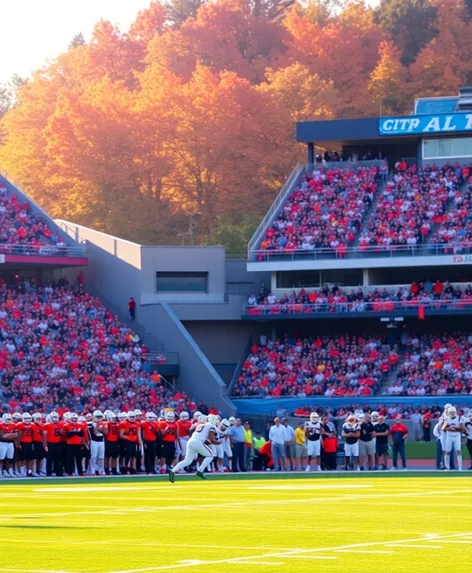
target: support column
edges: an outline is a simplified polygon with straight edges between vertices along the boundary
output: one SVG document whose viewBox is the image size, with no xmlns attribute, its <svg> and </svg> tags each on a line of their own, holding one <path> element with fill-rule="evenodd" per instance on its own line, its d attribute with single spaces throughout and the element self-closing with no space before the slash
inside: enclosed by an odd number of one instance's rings
<svg viewBox="0 0 472 573">
<path fill-rule="evenodd" d="M 315 156 L 314 143 L 311 142 L 307 144 L 308 158 L 308 170 L 311 171 L 313 170 Z"/>
<path fill-rule="evenodd" d="M 368 286 L 370 285 L 369 280 L 369 269 L 363 269 L 363 286 Z"/>
</svg>

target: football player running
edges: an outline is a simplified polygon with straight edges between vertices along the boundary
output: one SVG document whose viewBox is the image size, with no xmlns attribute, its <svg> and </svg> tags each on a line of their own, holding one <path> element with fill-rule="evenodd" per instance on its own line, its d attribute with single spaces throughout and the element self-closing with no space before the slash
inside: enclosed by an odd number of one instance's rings
<svg viewBox="0 0 472 573">
<path fill-rule="evenodd" d="M 197 470 L 196 475 L 205 480 L 204 472 L 211 463 L 213 459 L 214 455 L 211 445 L 219 445 L 217 438 L 217 430 L 216 426 L 217 422 L 217 418 L 213 415 L 209 415 L 206 422 L 198 424 L 195 429 L 187 444 L 187 451 L 185 459 L 169 470 L 169 481 L 174 484 L 176 473 L 181 470 L 192 464 L 195 458 L 199 455 L 203 457 L 203 461 L 197 465 Z"/>
<path fill-rule="evenodd" d="M 445 434 L 446 438 L 445 441 L 444 462 L 446 471 L 450 471 L 450 456 L 454 448 L 456 456 L 459 471 L 462 471 L 461 435 L 465 432 L 465 427 L 463 417 L 459 416 L 455 407 L 451 406 L 448 410 L 442 426 L 442 430 Z"/>
</svg>

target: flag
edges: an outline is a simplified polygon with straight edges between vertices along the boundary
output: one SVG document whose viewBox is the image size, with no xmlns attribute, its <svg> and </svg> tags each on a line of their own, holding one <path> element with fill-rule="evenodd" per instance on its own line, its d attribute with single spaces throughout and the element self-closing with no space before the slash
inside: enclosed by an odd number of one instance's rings
<svg viewBox="0 0 472 573">
<path fill-rule="evenodd" d="M 419 305 L 418 308 L 418 317 L 420 320 L 424 320 L 425 318 L 425 309 L 423 305 Z"/>
</svg>

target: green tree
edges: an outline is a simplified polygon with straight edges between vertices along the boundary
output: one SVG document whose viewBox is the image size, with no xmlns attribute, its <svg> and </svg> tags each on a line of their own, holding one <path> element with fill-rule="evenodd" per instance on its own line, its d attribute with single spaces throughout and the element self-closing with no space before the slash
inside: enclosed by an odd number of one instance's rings
<svg viewBox="0 0 472 573">
<path fill-rule="evenodd" d="M 430 0 L 382 0 L 376 12 L 378 21 L 390 35 L 393 42 L 400 47 L 402 55 L 402 64 L 406 66 L 410 65 L 424 46 L 430 42 L 436 34 L 436 25 L 437 9 Z"/>
</svg>

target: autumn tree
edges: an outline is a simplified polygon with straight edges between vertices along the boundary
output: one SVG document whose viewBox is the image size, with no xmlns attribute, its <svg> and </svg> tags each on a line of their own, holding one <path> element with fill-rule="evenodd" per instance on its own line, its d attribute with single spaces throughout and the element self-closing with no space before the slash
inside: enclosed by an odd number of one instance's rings
<svg viewBox="0 0 472 573">
<path fill-rule="evenodd" d="M 379 111 L 379 115 L 394 115 L 406 112 L 409 104 L 411 107 L 411 99 L 406 89 L 407 83 L 407 71 L 401 63 L 400 49 L 391 42 L 385 41 L 380 44 L 379 51 L 379 61 L 375 69 L 372 73 L 368 88 L 374 104 Z"/>
<path fill-rule="evenodd" d="M 402 64 L 406 66 L 411 64 L 424 46 L 432 40 L 436 34 L 436 22 L 437 12 L 436 8 L 431 0 L 382 0 L 376 12 L 376 16 L 379 22 L 388 33 L 391 39 L 400 48 Z"/>
</svg>

